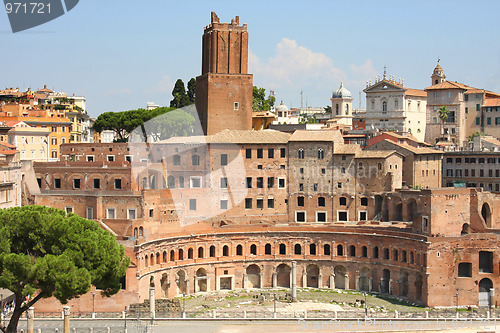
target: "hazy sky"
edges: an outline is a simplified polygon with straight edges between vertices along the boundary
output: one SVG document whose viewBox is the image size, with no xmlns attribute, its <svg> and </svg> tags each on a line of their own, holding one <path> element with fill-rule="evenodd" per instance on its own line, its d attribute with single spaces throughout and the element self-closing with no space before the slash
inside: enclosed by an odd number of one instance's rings
<svg viewBox="0 0 500 333">
<path fill-rule="evenodd" d="M 80 0 L 79 4 L 65 15 L 43 25 L 24 32 L 12 34 L 5 10 L 0 9 L 0 31 L 1 53 L 0 87 L 42 88 L 45 83 L 52 89 L 86 97 L 89 114 L 94 117 L 105 111 L 118 111 L 144 107 L 149 100 L 168 107 L 173 85 L 178 77 L 186 82 L 201 73 L 201 38 L 204 26 L 210 24 L 210 12 L 215 11 L 222 22 L 230 22 L 233 17 L 240 16 L 240 23 L 248 23 L 250 51 L 249 71 L 254 75 L 254 85 L 275 90 L 278 103 L 281 99 L 290 107 L 300 107 L 300 91 L 304 90 L 304 102 L 311 106 L 325 106 L 330 104 L 331 92 L 337 89 L 342 81 L 353 94 L 355 107 L 359 106 L 359 92 L 387 66 L 388 74 L 404 79 L 406 87 L 423 89 L 430 85 L 430 76 L 439 56 L 448 80 L 460 82 L 500 93 L 500 1 L 391 1 L 325 0 L 299 1 L 287 0 L 250 1 L 90 0 Z M 363 93 L 362 106 L 366 105 Z"/>
</svg>

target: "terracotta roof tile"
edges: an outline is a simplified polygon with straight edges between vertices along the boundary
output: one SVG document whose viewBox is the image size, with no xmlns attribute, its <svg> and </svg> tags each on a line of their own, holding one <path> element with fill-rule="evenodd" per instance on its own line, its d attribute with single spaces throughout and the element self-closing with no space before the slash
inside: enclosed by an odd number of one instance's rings
<svg viewBox="0 0 500 333">
<path fill-rule="evenodd" d="M 386 158 L 391 155 L 395 153 L 399 155 L 402 155 L 394 150 L 363 150 L 357 152 L 355 158 Z"/>
<path fill-rule="evenodd" d="M 412 96 L 423 97 L 427 97 L 427 95 L 426 91 L 418 89 L 412 89 L 408 88 L 405 92 L 406 95 Z"/>
<path fill-rule="evenodd" d="M 448 89 L 466 89 L 464 90 L 475 89 L 471 87 L 461 83 L 449 81 L 444 81 L 444 82 L 425 88 L 425 90 L 429 90 Z"/>
<path fill-rule="evenodd" d="M 500 98 L 496 98 L 492 99 L 486 99 L 484 105 L 482 106 L 489 107 L 496 107 L 500 106 Z"/>
<path fill-rule="evenodd" d="M 312 142 L 323 141 L 331 141 L 339 143 L 343 143 L 344 141 L 342 135 L 340 131 L 334 130 L 296 130 L 292 135 L 288 141 L 308 141 Z"/>
</svg>

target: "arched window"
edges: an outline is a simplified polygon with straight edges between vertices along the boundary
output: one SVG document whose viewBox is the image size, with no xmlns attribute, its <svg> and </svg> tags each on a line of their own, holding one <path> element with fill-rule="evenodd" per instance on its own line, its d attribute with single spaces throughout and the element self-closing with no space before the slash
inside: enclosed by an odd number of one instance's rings
<svg viewBox="0 0 500 333">
<path fill-rule="evenodd" d="M 362 257 L 365 257 L 366 259 L 367 255 L 367 248 L 368 247 L 364 246 L 362 248 Z"/>
<path fill-rule="evenodd" d="M 139 236 L 143 236 L 144 234 L 144 230 L 142 226 L 140 227 L 139 228 Z"/>
<path fill-rule="evenodd" d="M 336 104 L 336 115 L 339 115 L 339 104 Z"/>
<path fill-rule="evenodd" d="M 229 249 L 227 245 L 224 245 L 223 248 L 223 256 L 227 256 L 229 255 L 228 252 Z"/>
<path fill-rule="evenodd" d="M 172 250 L 170 252 L 170 261 L 175 261 L 175 252 L 176 251 Z"/>
<path fill-rule="evenodd" d="M 338 246 L 337 244 L 337 256 L 343 256 L 343 246 L 339 244 Z"/>
<path fill-rule="evenodd" d="M 323 247 L 324 256 L 325 255 L 330 255 L 331 253 L 331 248 L 329 244 L 325 244 Z"/>
<path fill-rule="evenodd" d="M 286 255 L 286 248 L 285 244 L 281 244 L 280 243 L 279 248 L 280 255 Z"/>
<path fill-rule="evenodd" d="M 382 164 L 380 163 L 378 163 L 378 170 L 382 170 Z"/>
<path fill-rule="evenodd" d="M 180 155 L 174 155 L 173 158 L 173 164 L 176 165 L 180 165 L 180 161 L 181 161 Z"/>
<path fill-rule="evenodd" d="M 175 177 L 171 175 L 169 177 L 168 175 L 167 182 L 168 188 L 173 188 L 171 189 L 175 188 Z"/>
<path fill-rule="evenodd" d="M 146 267 L 148 267 L 149 263 L 149 258 L 147 254 L 144 259 L 145 268 Z"/>
<path fill-rule="evenodd" d="M 407 262 L 407 254 L 406 250 L 403 250 L 402 253 L 402 262 Z"/>
<path fill-rule="evenodd" d="M 204 256 L 204 251 L 203 247 L 199 247 L 198 250 L 198 258 L 203 258 Z"/>
<path fill-rule="evenodd" d="M 346 110 L 345 114 L 348 115 L 349 113 L 349 105 L 350 104 L 346 103 Z"/>
<path fill-rule="evenodd" d="M 385 112 L 387 111 L 387 103 L 385 100 L 382 104 L 382 111 Z"/>
<path fill-rule="evenodd" d="M 161 262 L 161 260 L 160 253 L 156 253 L 156 264 L 160 264 Z"/>
<path fill-rule="evenodd" d="M 211 247 L 210 245 L 209 253 L 210 257 L 215 257 L 215 247 L 213 244 Z"/>
<path fill-rule="evenodd" d="M 324 149 L 320 148 L 319 150 L 318 148 L 318 159 L 324 159 Z"/>
<path fill-rule="evenodd" d="M 394 261 L 398 261 L 399 260 L 398 251 L 399 250 L 395 249 L 393 251 L 393 259 Z"/>
<path fill-rule="evenodd" d="M 294 254 L 299 255 L 301 254 L 301 245 L 299 244 L 295 244 L 294 250 Z"/>
<path fill-rule="evenodd" d="M 300 148 L 298 151 L 298 158 L 300 159 L 304 159 L 305 153 L 304 154 L 304 149 Z"/>
<path fill-rule="evenodd" d="M 240 256 L 243 255 L 243 249 L 242 245 L 237 245 L 236 250 L 236 255 Z"/>
<path fill-rule="evenodd" d="M 138 228 L 136 228 L 138 227 L 134 228 L 134 235 L 133 233 L 134 237 L 136 237 L 137 239 L 138 235 Z"/>
<path fill-rule="evenodd" d="M 379 248 L 377 247 L 376 246 L 373 250 L 373 258 L 379 258 Z"/>
<path fill-rule="evenodd" d="M 351 257 L 355 257 L 356 255 L 356 249 L 354 245 L 350 245 L 349 248 L 349 254 Z"/>
<path fill-rule="evenodd" d="M 348 205 L 347 204 L 347 198 L 345 197 L 340 197 L 339 200 L 339 205 L 344 206 Z"/>
<path fill-rule="evenodd" d="M 165 250 L 163 253 L 163 262 L 167 262 L 167 253 Z"/>
<path fill-rule="evenodd" d="M 310 255 L 316 255 L 316 246 L 315 244 L 311 244 L 310 243 L 309 248 Z"/>
<path fill-rule="evenodd" d="M 183 249 L 179 249 L 178 254 L 178 260 L 183 260 Z"/>
<path fill-rule="evenodd" d="M 179 188 L 184 188 L 184 178 L 185 177 L 181 176 L 179 178 Z"/>
<path fill-rule="evenodd" d="M 390 249 L 386 248 L 384 250 L 384 259 L 387 259 L 388 261 L 389 257 L 389 250 Z"/>
<path fill-rule="evenodd" d="M 193 259 L 193 250 L 194 249 L 190 248 L 188 250 L 188 259 Z"/>
<path fill-rule="evenodd" d="M 250 254 L 253 255 L 257 255 L 257 246 L 254 244 L 253 243 L 250 247 Z"/>
<path fill-rule="evenodd" d="M 414 258 L 414 253 L 412 252 L 410 252 L 410 263 L 413 264 L 415 263 Z"/>
<path fill-rule="evenodd" d="M 324 197 L 318 197 L 318 206 L 321 207 L 325 207 L 325 202 L 326 202 Z"/>
<path fill-rule="evenodd" d="M 265 247 L 265 254 L 267 255 L 271 255 L 271 248 L 272 250 L 271 244 L 266 244 Z"/>
</svg>

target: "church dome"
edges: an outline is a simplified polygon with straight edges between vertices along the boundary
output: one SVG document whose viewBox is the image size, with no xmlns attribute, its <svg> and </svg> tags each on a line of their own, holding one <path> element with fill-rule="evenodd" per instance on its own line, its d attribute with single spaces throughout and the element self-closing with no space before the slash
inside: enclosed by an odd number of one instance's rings
<svg viewBox="0 0 500 333">
<path fill-rule="evenodd" d="M 284 102 L 282 100 L 279 106 L 278 104 L 278 106 L 274 109 L 277 111 L 289 111 L 288 107 L 282 103 Z"/>
<path fill-rule="evenodd" d="M 352 98 L 352 96 L 351 92 L 346 89 L 343 85 L 343 82 L 341 82 L 340 88 L 333 92 L 332 94 L 332 98 Z"/>
</svg>

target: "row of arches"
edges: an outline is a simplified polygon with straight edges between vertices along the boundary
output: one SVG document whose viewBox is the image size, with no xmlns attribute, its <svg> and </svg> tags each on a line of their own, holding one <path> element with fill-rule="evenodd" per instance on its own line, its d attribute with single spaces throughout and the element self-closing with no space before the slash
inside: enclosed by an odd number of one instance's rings
<svg viewBox="0 0 500 333">
<path fill-rule="evenodd" d="M 144 255 L 143 260 L 143 267 L 145 268 L 164 263 L 188 260 L 221 257 L 271 255 L 300 255 L 323 256 L 351 257 L 356 258 L 369 258 L 387 260 L 414 265 L 422 265 L 422 258 L 420 253 L 416 253 L 412 250 L 401 249 L 385 247 L 381 248 L 377 246 L 370 248 L 365 245 L 359 246 L 353 245 L 338 244 L 334 247 L 330 244 L 324 244 L 320 246 L 314 243 L 307 244 L 291 242 L 289 245 L 282 243 L 270 244 L 272 243 L 266 243 L 263 248 L 264 252 L 253 242 L 246 250 L 242 244 L 238 244 L 233 248 L 226 244 L 218 248 L 214 245 L 210 245 L 207 250 L 205 246 L 181 248 L 159 251 Z"/>
</svg>

